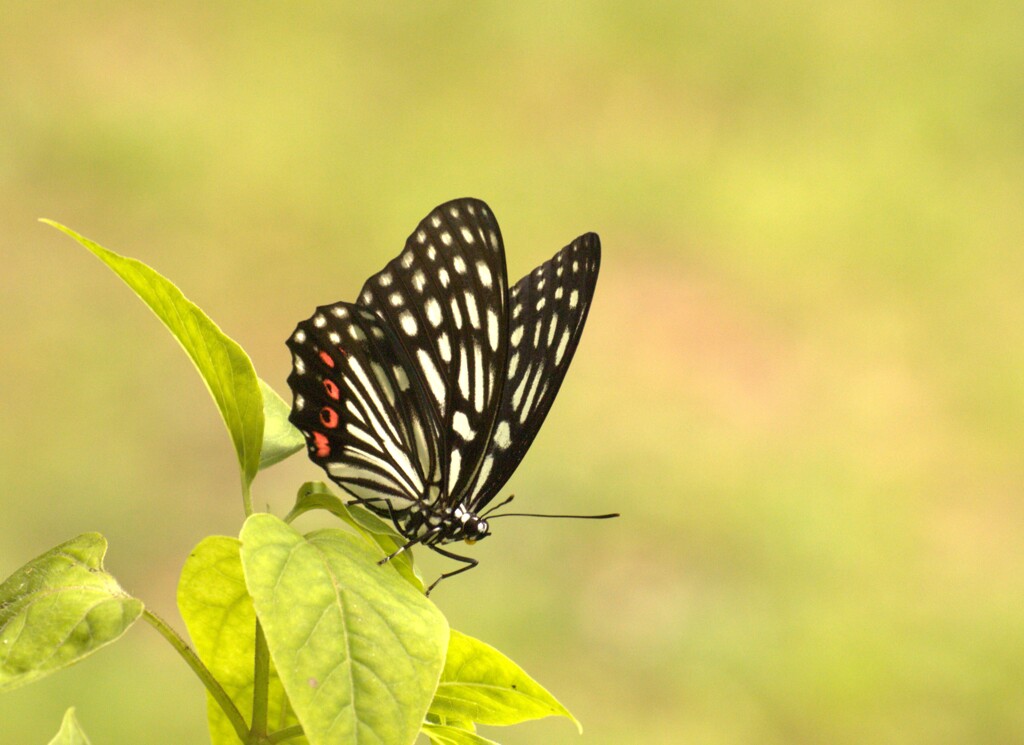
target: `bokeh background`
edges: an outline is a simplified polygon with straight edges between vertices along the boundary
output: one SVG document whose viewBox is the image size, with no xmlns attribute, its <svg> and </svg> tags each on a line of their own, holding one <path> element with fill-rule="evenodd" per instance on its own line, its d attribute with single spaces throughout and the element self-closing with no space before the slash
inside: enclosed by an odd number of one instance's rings
<svg viewBox="0 0 1024 745">
<path fill-rule="evenodd" d="M 595 304 L 574 365 L 543 431 L 509 486 L 524 508 L 556 512 L 621 510 L 619 522 L 510 521 L 474 551 L 483 566 L 441 587 L 436 600 L 457 628 L 495 644 L 551 689 L 586 725 L 582 739 L 561 719 L 484 732 L 504 743 L 1024 743 L 1024 46 L 1021 2 L 542 3 L 516 3 L 257 4 L 1 3 L 0 166 L 2 337 L 0 360 L 0 575 L 76 533 L 98 529 L 112 542 L 107 563 L 127 587 L 181 628 L 174 604 L 175 578 L 189 549 L 208 533 L 236 534 L 242 517 L 232 450 L 215 410 L 185 357 L 141 303 L 91 255 L 35 218 L 50 217 L 164 272 L 249 351 L 260 374 L 287 397 L 285 336 L 318 304 L 352 297 L 436 203 L 466 194 L 488 200 L 500 220 L 516 278 L 583 231 L 599 231 L 606 251 Z M 119 643 L 47 681 L 0 697 L 2 743 L 47 743 L 70 704 L 96 743 L 204 743 L 203 688 L 149 626 L 138 625 Z M 299 483 L 321 473 L 299 455 L 257 479 L 255 501 L 283 515 Z M 428 576 L 443 565 L 419 552 Z"/>
</svg>

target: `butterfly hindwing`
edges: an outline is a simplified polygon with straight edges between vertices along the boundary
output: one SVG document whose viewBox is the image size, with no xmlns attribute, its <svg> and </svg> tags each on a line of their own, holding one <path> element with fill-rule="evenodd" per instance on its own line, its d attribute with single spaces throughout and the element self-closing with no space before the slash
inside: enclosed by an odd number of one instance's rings
<svg viewBox="0 0 1024 745">
<path fill-rule="evenodd" d="M 368 505 L 386 513 L 401 512 L 427 496 L 440 475 L 436 427 L 421 411 L 413 392 L 406 358 L 393 333 L 375 313 L 357 305 L 343 302 L 319 308 L 311 318 L 300 323 L 287 343 L 293 354 L 293 371 L 288 380 L 295 396 L 290 420 L 306 437 L 311 459 L 326 470 L 330 477 Z"/>
<path fill-rule="evenodd" d="M 577 347 L 593 296 L 600 264 L 600 240 L 596 234 L 588 233 L 578 238 L 521 279 L 511 290 L 508 316 L 509 348 L 506 366 L 503 370 L 505 381 L 494 432 L 473 492 L 471 507 L 477 511 L 489 502 L 509 478 L 531 445 L 550 409 Z"/>
</svg>

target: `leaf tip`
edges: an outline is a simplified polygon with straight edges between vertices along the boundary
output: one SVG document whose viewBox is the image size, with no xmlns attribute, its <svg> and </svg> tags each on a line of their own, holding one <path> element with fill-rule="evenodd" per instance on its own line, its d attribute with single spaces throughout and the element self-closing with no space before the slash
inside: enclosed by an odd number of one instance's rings
<svg viewBox="0 0 1024 745">
<path fill-rule="evenodd" d="M 48 218 L 38 218 L 38 221 L 56 229 L 79 241 L 82 237 L 74 231 L 61 223 Z"/>
</svg>

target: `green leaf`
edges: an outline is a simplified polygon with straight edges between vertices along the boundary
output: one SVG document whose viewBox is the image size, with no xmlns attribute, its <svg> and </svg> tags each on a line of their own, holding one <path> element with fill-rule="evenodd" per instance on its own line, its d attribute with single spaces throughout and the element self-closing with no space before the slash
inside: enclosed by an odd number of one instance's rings
<svg viewBox="0 0 1024 745">
<path fill-rule="evenodd" d="M 143 613 L 143 603 L 125 593 L 114 578 L 103 570 L 102 560 L 107 548 L 106 540 L 98 533 L 85 533 L 43 554 L 18 570 L 0 585 L 0 692 L 22 686 L 75 663 L 121 636 Z"/>
<path fill-rule="evenodd" d="M 264 420 L 264 427 L 259 469 L 262 470 L 279 462 L 305 447 L 305 441 L 302 435 L 289 421 L 290 408 L 280 396 L 260 378 L 258 381 L 262 395 Z"/>
<path fill-rule="evenodd" d="M 174 284 L 144 263 L 115 253 L 53 221 L 42 220 L 73 238 L 111 268 L 150 308 L 178 341 L 193 362 L 216 403 L 234 444 L 245 484 L 250 484 L 258 471 L 263 433 L 263 400 L 251 360 L 237 343 L 223 333 L 206 314 L 184 296 Z"/>
<path fill-rule="evenodd" d="M 237 539 L 223 536 L 211 536 L 204 539 L 191 553 L 184 566 L 178 588 L 177 603 L 197 653 L 248 721 L 252 711 L 253 699 L 255 612 L 245 584 L 240 555 L 241 544 Z M 298 723 L 276 672 L 272 665 L 269 684 L 268 728 L 272 732 Z M 238 737 L 230 721 L 209 693 L 207 699 L 207 717 L 211 740 L 214 745 L 237 745 Z M 296 744 L 309 742 L 301 737 L 288 741 Z"/>
<path fill-rule="evenodd" d="M 56 736 L 50 741 L 48 745 L 90 745 L 90 741 L 80 726 L 74 714 L 75 709 L 72 707 L 67 709 L 63 718 L 61 727 Z"/>
<path fill-rule="evenodd" d="M 424 724 L 421 731 L 427 736 L 433 745 L 498 745 L 498 744 L 471 731 L 450 726 L 431 724 Z"/>
<path fill-rule="evenodd" d="M 371 545 L 381 548 L 380 558 L 390 555 L 406 542 L 391 526 L 372 513 L 356 505 L 346 505 L 333 493 L 328 485 L 321 482 L 308 482 L 299 489 L 295 505 L 287 518 L 289 523 L 304 512 L 316 509 L 326 510 L 348 524 Z M 425 585 L 413 566 L 413 556 L 411 551 L 405 551 L 387 562 L 401 575 L 422 593 L 425 589 Z"/>
<path fill-rule="evenodd" d="M 575 723 L 581 733 L 582 728 L 577 720 L 554 697 L 507 657 L 488 645 L 452 629 L 447 656 L 439 685 L 429 712 L 442 719 L 467 720 L 488 725 L 509 725 L 549 716 L 563 716 Z"/>
<path fill-rule="evenodd" d="M 335 529 L 323 530 L 304 536 L 272 515 L 261 513 L 250 516 L 243 527 L 241 556 L 247 585 L 284 687 L 311 745 L 364 742 L 380 745 L 407 745 L 415 740 L 442 668 L 449 635 L 447 622 L 436 606 L 395 573 L 377 565 L 379 552 L 351 533 Z"/>
</svg>

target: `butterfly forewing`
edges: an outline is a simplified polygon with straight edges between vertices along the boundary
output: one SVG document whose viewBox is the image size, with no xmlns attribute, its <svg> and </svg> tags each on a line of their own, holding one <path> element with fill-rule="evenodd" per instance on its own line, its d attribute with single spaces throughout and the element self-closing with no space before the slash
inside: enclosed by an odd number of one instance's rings
<svg viewBox="0 0 1024 745">
<path fill-rule="evenodd" d="M 511 290 L 508 313 L 509 345 L 507 360 L 503 373 L 506 378 L 492 439 L 473 490 L 472 509 L 478 510 L 488 503 L 509 478 L 532 443 L 550 408 L 576 350 L 593 296 L 600 263 L 600 242 L 597 234 L 589 233 L 578 238 L 520 280 Z"/>
<path fill-rule="evenodd" d="M 404 251 L 364 284 L 358 303 L 379 315 L 401 343 L 413 379 L 430 405 L 424 415 L 432 418 L 441 436 L 438 445 L 442 468 L 441 490 L 455 501 L 473 481 L 490 438 L 502 388 L 507 350 L 507 310 L 508 294 L 504 252 L 499 228 L 488 207 L 478 200 L 462 199 L 443 204 L 422 220 L 407 241 Z"/>
<path fill-rule="evenodd" d="M 300 323 L 287 343 L 293 354 L 293 372 L 287 380 L 295 395 L 290 421 L 305 435 L 312 460 L 323 467 L 331 478 L 372 507 L 387 514 L 400 513 L 436 493 L 440 475 L 437 426 L 430 418 L 424 417 L 408 372 L 409 363 L 393 331 L 373 312 L 354 304 L 340 303 L 319 308 L 311 318 Z"/>
</svg>

